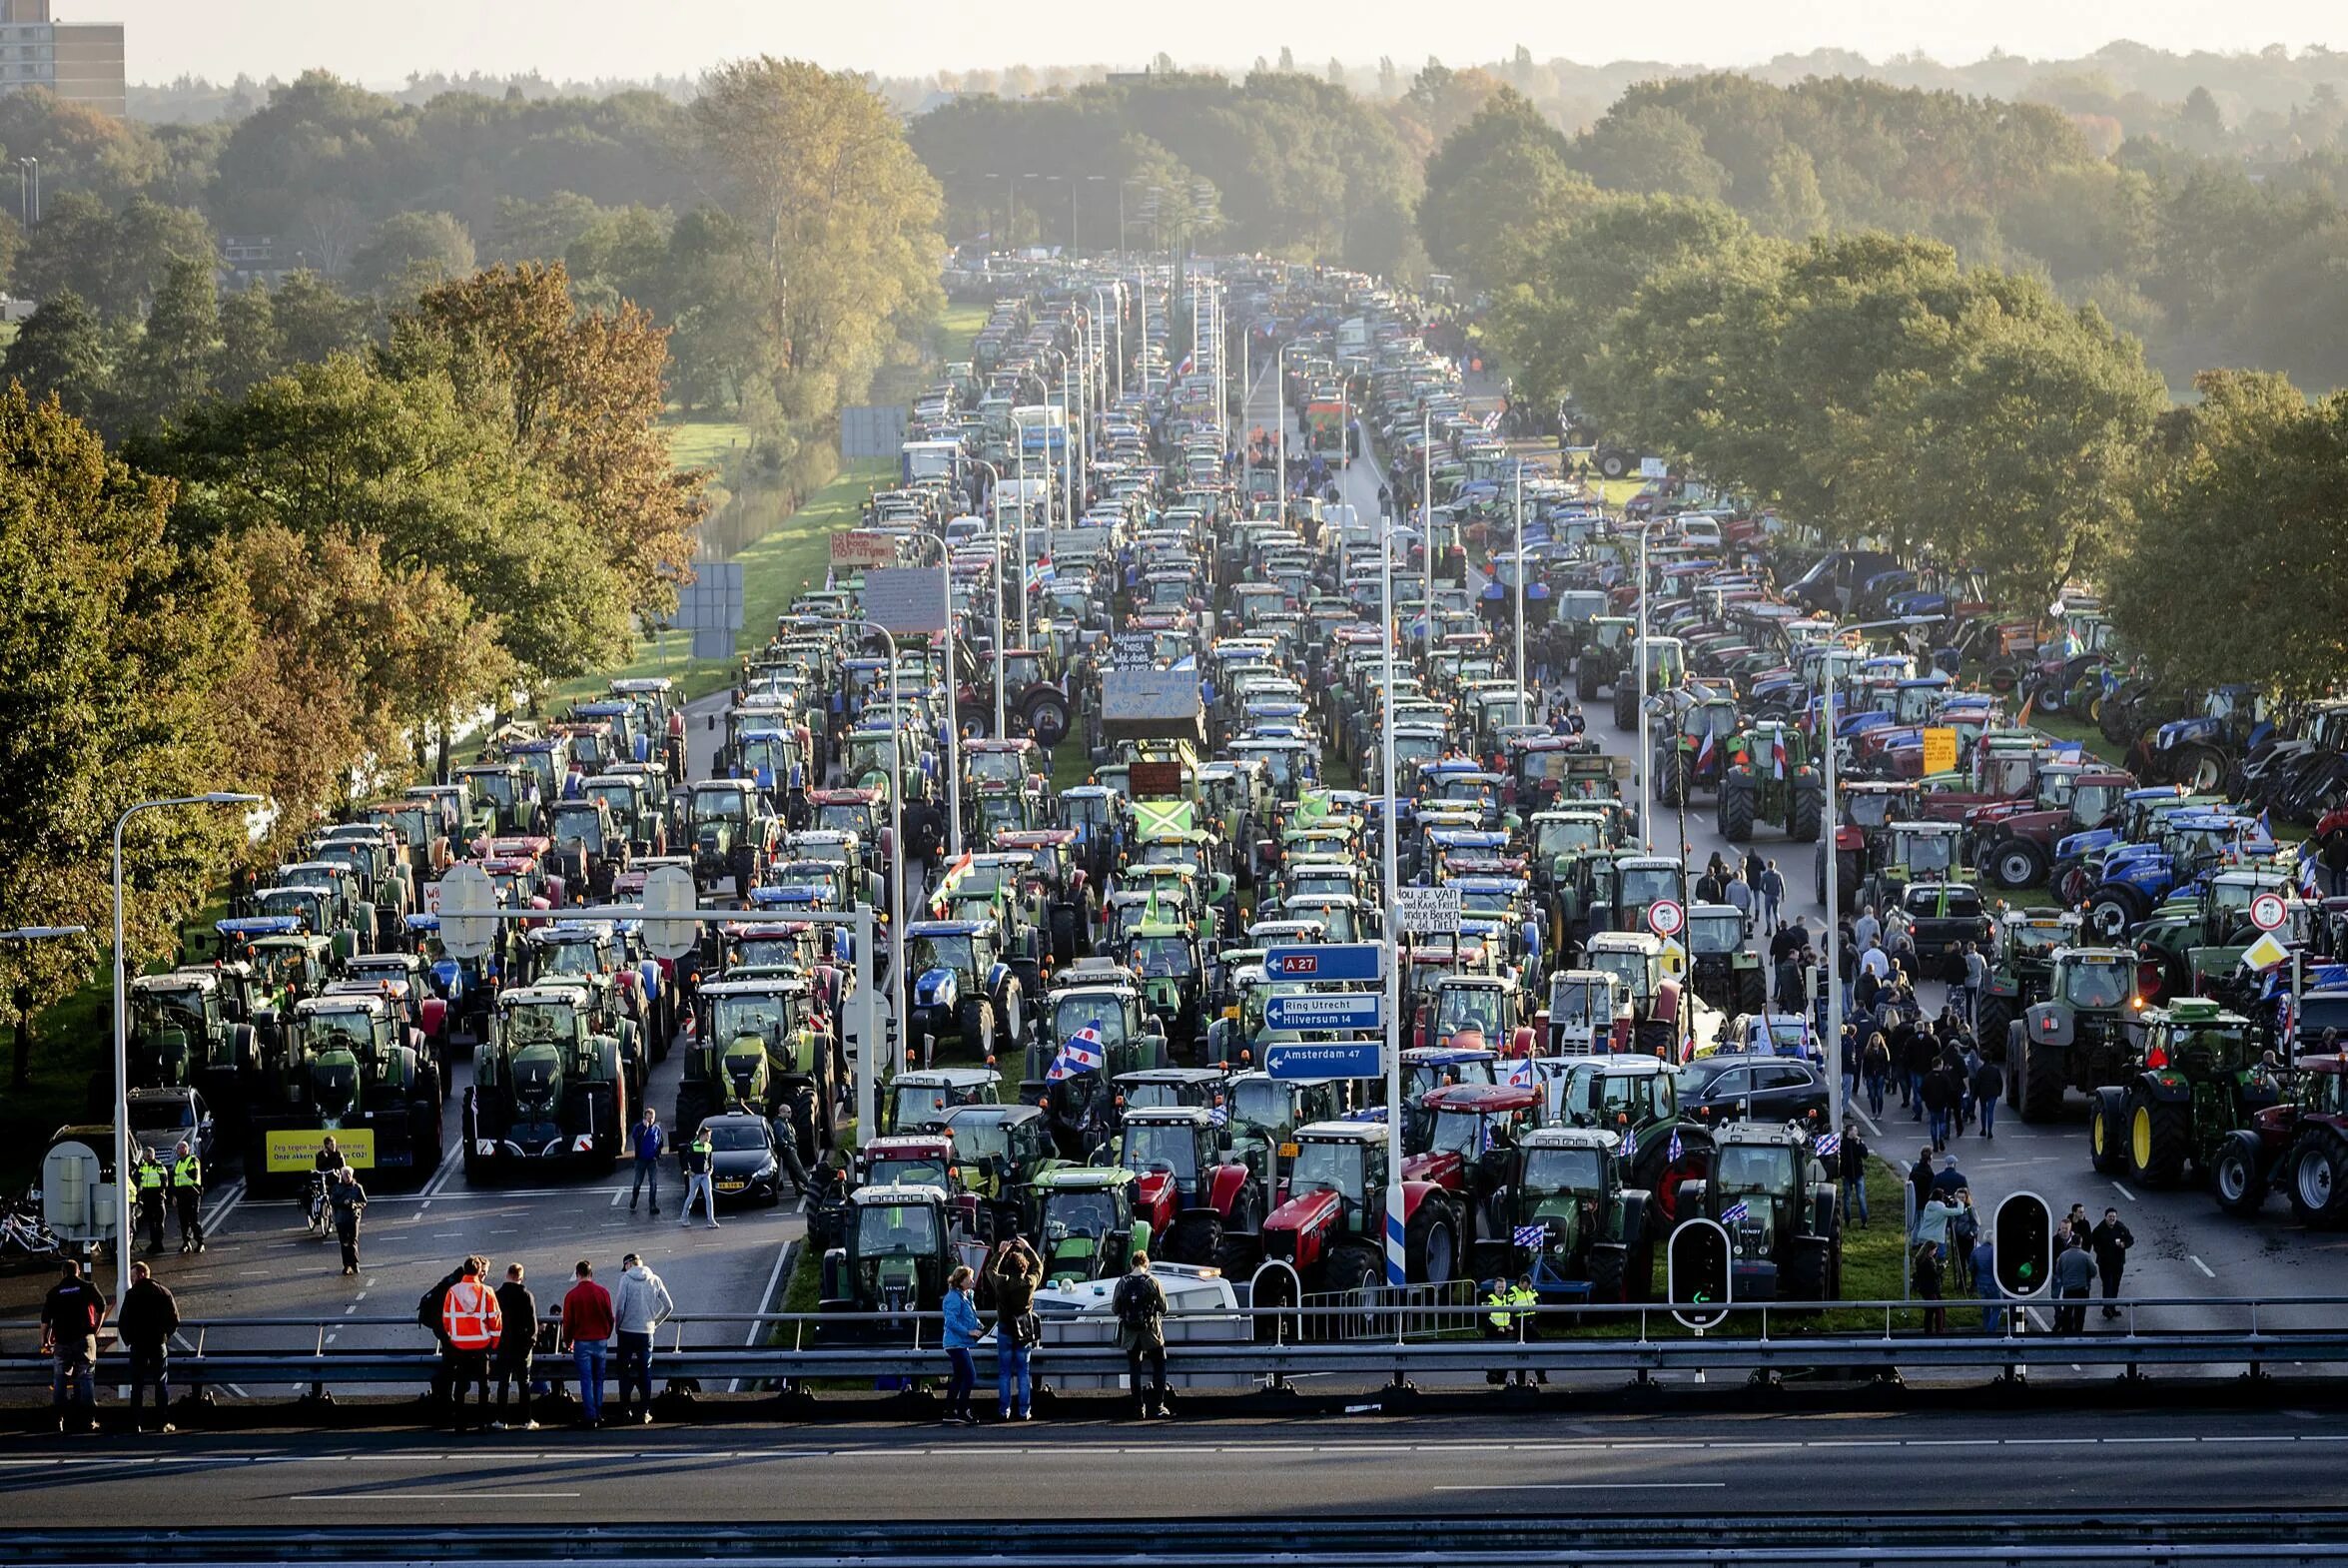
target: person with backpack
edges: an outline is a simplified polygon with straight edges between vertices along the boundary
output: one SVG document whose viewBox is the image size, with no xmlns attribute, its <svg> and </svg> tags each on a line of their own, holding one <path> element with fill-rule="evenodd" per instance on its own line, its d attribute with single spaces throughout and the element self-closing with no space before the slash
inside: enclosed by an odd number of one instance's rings
<svg viewBox="0 0 2348 1568">
<path fill-rule="evenodd" d="M 1164 1320 L 1169 1306 L 1163 1288 L 1152 1274 L 1148 1253 L 1136 1251 L 1130 1270 L 1120 1281 L 1113 1296 L 1113 1309 L 1120 1326 L 1120 1345 L 1127 1353 L 1135 1419 L 1172 1416 L 1168 1401 Z M 1142 1376 L 1147 1363 L 1153 1378 L 1147 1389 Z"/>
<path fill-rule="evenodd" d="M 433 1334 L 437 1353 L 429 1390 L 430 1401 L 437 1408 L 445 1408 L 449 1387 L 450 1345 L 443 1323 L 443 1309 L 448 1292 L 462 1276 L 464 1265 L 461 1261 L 457 1266 L 437 1281 L 419 1296 L 416 1306 L 416 1321 Z"/>
<path fill-rule="evenodd" d="M 998 1420 L 1032 1420 L 1032 1385 L 1029 1354 L 1041 1335 L 1041 1323 L 1032 1309 L 1041 1260 L 1026 1238 L 1015 1236 L 1000 1243 L 987 1269 L 996 1309 L 996 1346 L 998 1377 Z"/>
<path fill-rule="evenodd" d="M 132 1264 L 132 1281 L 118 1313 L 118 1336 L 129 1352 L 131 1370 L 129 1426 L 134 1433 L 143 1429 L 141 1414 L 146 1389 L 151 1382 L 156 1390 L 156 1419 L 158 1431 L 168 1434 L 176 1430 L 170 1420 L 169 1343 L 181 1320 L 172 1291 L 152 1278 L 150 1266 L 143 1261 Z"/>
<path fill-rule="evenodd" d="M 95 1283 L 84 1278 L 79 1259 L 65 1259 L 61 1265 L 61 1279 L 46 1295 L 42 1311 L 42 1349 L 54 1357 L 53 1400 L 58 1433 L 97 1431 L 93 1372 L 98 1350 L 98 1334 L 109 1307 L 106 1299 Z M 69 1394 L 75 1413 L 68 1415 Z"/>
<path fill-rule="evenodd" d="M 533 1431 L 540 1427 L 531 1414 L 533 1367 L 537 1324 L 535 1298 L 524 1282 L 525 1266 L 517 1261 L 507 1267 L 505 1281 L 494 1291 L 502 1324 L 494 1352 L 493 1371 L 497 1382 L 496 1417 L 490 1424 L 490 1430 L 505 1430 L 508 1386 L 518 1386 L 519 1429 Z"/>
</svg>

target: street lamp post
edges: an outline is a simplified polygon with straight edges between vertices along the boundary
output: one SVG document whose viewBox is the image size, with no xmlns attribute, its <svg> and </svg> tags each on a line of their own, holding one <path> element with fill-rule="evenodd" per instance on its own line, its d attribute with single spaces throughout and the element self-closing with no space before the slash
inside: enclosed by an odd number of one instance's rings
<svg viewBox="0 0 2348 1568">
<path fill-rule="evenodd" d="M 1638 674 L 1637 771 L 1640 782 L 1640 830 L 1645 847 L 1652 852 L 1653 837 L 1650 819 L 1653 754 L 1649 741 L 1649 722 L 1647 708 L 1649 693 L 1647 638 L 1649 634 L 1648 607 L 1648 538 L 1652 523 L 1651 519 L 1640 528 L 1638 560 L 1639 583 L 1638 604 L 1638 633 L 1633 655 Z"/>
<path fill-rule="evenodd" d="M 973 458 L 973 467 L 985 469 L 989 475 L 989 511 L 991 519 L 990 534 L 996 553 L 997 563 L 995 645 L 995 735 L 999 738 L 1006 736 L 1006 652 L 1003 572 L 1000 565 L 1000 549 L 1004 541 L 1001 524 L 999 491 L 1000 475 L 995 465 L 988 460 Z M 1024 600 L 1025 588 L 1025 559 L 1016 563 Z"/>
<path fill-rule="evenodd" d="M 127 1052 L 127 974 L 125 954 L 124 879 L 123 836 L 130 818 L 147 810 L 194 805 L 247 805 L 260 803 L 259 795 L 230 792 L 212 792 L 198 796 L 164 798 L 135 803 L 119 815 L 112 833 L 113 952 L 113 1048 L 117 1243 L 117 1302 L 128 1291 L 132 1226 Z"/>
<path fill-rule="evenodd" d="M 867 618 L 823 619 L 817 623 L 841 629 L 860 629 L 883 640 L 889 663 L 892 759 L 895 778 L 890 791 L 892 898 L 890 983 L 892 1016 L 900 1041 L 909 1039 L 905 1013 L 904 932 L 911 916 L 906 904 L 905 853 L 902 829 L 902 782 L 905 776 L 902 724 L 898 712 L 900 698 L 898 648 L 892 632 Z M 867 1071 L 859 1073 L 859 1145 L 869 1143 L 877 1134 L 876 1111 L 867 1094 L 877 1075 L 878 1057 L 868 1058 Z M 877 1052 L 879 1040 L 860 1043 L 866 1052 Z"/>
<path fill-rule="evenodd" d="M 1273 374 L 1277 451 L 1277 515 L 1284 521 L 1287 497 L 1286 476 L 1286 435 L 1287 423 L 1284 387 L 1284 357 L 1288 344 L 1282 343 L 1276 348 Z"/>
<path fill-rule="evenodd" d="M 1393 710 L 1396 679 L 1395 644 L 1399 635 L 1393 601 L 1394 520 L 1388 518 L 1381 529 L 1381 585 L 1383 654 L 1381 735 L 1383 808 L 1382 859 L 1386 937 L 1384 1000 L 1388 1177 L 1385 1195 L 1386 1233 L 1382 1242 L 1387 1284 L 1398 1287 L 1406 1283 L 1406 1256 L 1397 1234 L 1404 1205 L 1402 1124 L 1400 929 L 1395 756 Z"/>
<path fill-rule="evenodd" d="M 1515 580 L 1515 674 L 1518 703 L 1517 723 L 1530 722 L 1530 712 L 1526 697 L 1525 579 L 1523 497 L 1522 492 L 1523 460 L 1520 456 L 1514 464 Z"/>
</svg>

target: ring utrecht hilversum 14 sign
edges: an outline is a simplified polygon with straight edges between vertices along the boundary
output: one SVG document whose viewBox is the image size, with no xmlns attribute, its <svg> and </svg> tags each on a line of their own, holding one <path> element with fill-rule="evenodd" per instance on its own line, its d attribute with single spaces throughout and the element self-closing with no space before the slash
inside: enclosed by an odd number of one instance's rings
<svg viewBox="0 0 2348 1568">
<path fill-rule="evenodd" d="M 1375 993 L 1336 993 L 1320 995 L 1281 995 L 1268 998 L 1265 1004 L 1265 1026 L 1273 1031 L 1326 1032 L 1380 1029 L 1383 1024 L 1383 997 Z"/>
</svg>

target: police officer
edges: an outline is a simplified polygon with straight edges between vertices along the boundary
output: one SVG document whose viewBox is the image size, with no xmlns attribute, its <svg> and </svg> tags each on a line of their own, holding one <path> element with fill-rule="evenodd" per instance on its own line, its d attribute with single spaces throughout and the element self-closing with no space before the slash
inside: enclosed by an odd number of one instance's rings
<svg viewBox="0 0 2348 1568">
<path fill-rule="evenodd" d="M 189 1144 L 181 1142 L 171 1170 L 172 1190 L 176 1204 L 181 1236 L 181 1253 L 203 1252 L 205 1248 L 200 1212 L 203 1183 L 201 1163 L 194 1155 Z"/>
<path fill-rule="evenodd" d="M 711 1175 L 713 1144 L 705 1127 L 696 1130 L 682 1158 L 687 1183 L 687 1190 L 681 1210 L 680 1225 L 689 1225 L 695 1193 L 705 1198 L 707 1227 L 716 1228 L 719 1223 L 715 1215 L 715 1200 Z"/>
<path fill-rule="evenodd" d="M 149 1232 L 149 1251 L 158 1253 L 163 1250 L 168 1174 L 162 1163 L 156 1159 L 152 1151 L 141 1145 L 135 1172 L 140 1216 Z"/>
</svg>

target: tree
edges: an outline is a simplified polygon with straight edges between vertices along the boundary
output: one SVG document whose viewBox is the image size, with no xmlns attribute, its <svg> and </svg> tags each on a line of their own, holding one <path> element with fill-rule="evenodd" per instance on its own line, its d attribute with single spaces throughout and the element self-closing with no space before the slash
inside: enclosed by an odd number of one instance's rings
<svg viewBox="0 0 2348 1568">
<path fill-rule="evenodd" d="M 462 224 L 447 212 L 397 213 L 382 222 L 353 259 L 350 277 L 357 290 L 394 303 L 411 300 L 433 286 L 471 273 L 476 266 L 473 245 Z"/>
<path fill-rule="evenodd" d="M 358 349 L 368 341 L 375 324 L 375 308 L 370 302 L 345 295 L 327 276 L 308 270 L 287 274 L 279 283 L 271 299 L 272 317 L 284 342 L 284 364 L 315 364 Z"/>
<path fill-rule="evenodd" d="M 212 267 L 181 259 L 171 265 L 142 332 L 126 354 L 117 375 L 113 402 L 115 418 L 126 426 L 152 425 L 204 394 L 211 388 L 214 365 L 220 351 L 220 311 Z"/>
<path fill-rule="evenodd" d="M 221 348 L 214 372 L 215 386 L 223 396 L 241 398 L 254 386 L 282 368 L 286 361 L 286 345 L 270 292 L 258 286 L 229 295 L 219 306 Z"/>
<path fill-rule="evenodd" d="M 63 289 L 74 289 L 102 317 L 115 321 L 142 317 L 174 262 L 214 263 L 218 257 L 211 232 L 200 213 L 135 196 L 116 212 L 85 193 L 68 192 L 45 198 L 42 222 L 31 232 L 17 266 L 14 286 L 21 292 L 44 301 Z"/>
<path fill-rule="evenodd" d="M 1486 281 L 1490 251 L 1514 232 L 1561 218 L 1593 198 L 1593 187 L 1567 164 L 1567 142 L 1523 95 L 1505 86 L 1489 96 L 1476 114 L 1446 139 L 1426 165 L 1425 190 L 1417 206 L 1417 226 L 1430 259 L 1440 267 Z"/>
<path fill-rule="evenodd" d="M 23 387 L 32 398 L 56 397 L 68 415 L 87 420 L 110 389 L 111 357 L 105 332 L 80 295 L 69 288 L 54 293 L 24 322 L 0 362 L 0 375 Z"/>
<path fill-rule="evenodd" d="M 1574 145 L 1575 161 L 1600 188 L 1627 192 L 1715 200 L 1725 195 L 1729 173 L 1709 153 L 1703 136 L 1694 123 L 1676 110 L 1654 105 L 1642 105 L 1625 112 L 1618 107 Z"/>
<path fill-rule="evenodd" d="M 1827 229 L 1832 218 L 1821 190 L 1814 161 L 1801 147 L 1785 146 L 1772 156 L 1768 202 L 1756 225 L 1764 232 L 1785 239 L 1804 240 Z"/>
<path fill-rule="evenodd" d="M 705 473 L 676 473 L 659 419 L 666 402 L 662 377 L 667 336 L 633 305 L 608 313 L 574 310 L 564 267 L 497 268 L 425 293 L 413 314 L 396 322 L 386 360 L 402 374 L 444 371 L 464 399 L 486 415 L 506 419 L 512 441 L 544 478 L 549 492 L 574 510 L 588 536 L 599 541 L 630 608 L 643 616 L 668 611 L 691 558 Z"/>
<path fill-rule="evenodd" d="M 111 925 L 111 833 L 120 812 L 136 802 L 234 787 L 240 780 L 217 724 L 213 695 L 251 645 L 241 585 L 217 550 L 174 548 L 165 531 L 172 486 L 133 472 L 54 400 L 36 403 L 18 387 L 0 394 L 0 589 L 11 609 L 0 629 L 0 921 L 8 925 L 82 924 L 97 932 Z M 243 831 L 236 814 L 201 810 L 141 813 L 125 831 L 127 945 L 134 956 L 161 952 L 216 883 Z M 0 992 L 36 1009 L 63 997 L 86 976 L 96 956 L 93 943 L 14 944 L 0 950 Z"/>
</svg>

